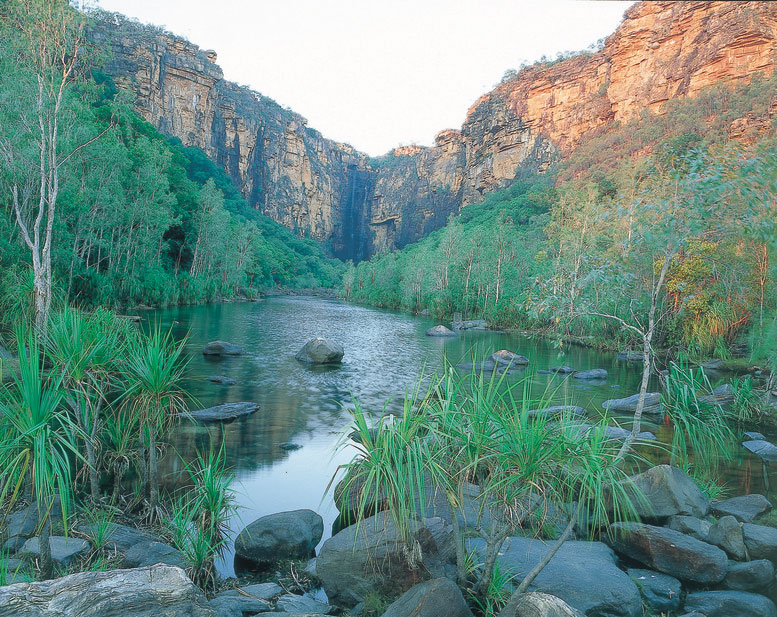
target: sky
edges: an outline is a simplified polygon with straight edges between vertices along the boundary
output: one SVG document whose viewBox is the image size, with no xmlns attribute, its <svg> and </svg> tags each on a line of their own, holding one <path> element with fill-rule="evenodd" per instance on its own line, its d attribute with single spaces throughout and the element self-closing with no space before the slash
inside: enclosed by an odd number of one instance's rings
<svg viewBox="0 0 777 617">
<path fill-rule="evenodd" d="M 444 128 L 460 128 L 472 103 L 498 83 L 506 70 L 561 52 L 583 49 L 614 31 L 631 2 L 568 0 L 91 0 L 87 3 L 165 28 L 206 49 L 215 49 L 226 79 L 246 85 L 303 115 L 311 126 L 330 139 L 345 142 L 375 157 L 399 145 L 432 145 L 435 134 Z"/>
</svg>

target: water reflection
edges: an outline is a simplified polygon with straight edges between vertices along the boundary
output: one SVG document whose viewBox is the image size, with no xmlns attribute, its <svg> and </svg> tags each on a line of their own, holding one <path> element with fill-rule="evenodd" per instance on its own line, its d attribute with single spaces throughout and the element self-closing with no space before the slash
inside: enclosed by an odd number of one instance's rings
<svg viewBox="0 0 777 617">
<path fill-rule="evenodd" d="M 597 413 L 605 399 L 624 397 L 638 391 L 641 367 L 617 362 L 615 354 L 574 347 L 562 351 L 547 342 L 508 333 L 466 332 L 455 338 L 431 338 L 423 335 L 435 320 L 362 307 L 319 298 L 279 297 L 256 303 L 231 303 L 167 309 L 146 316 L 167 326 L 172 324 L 177 336 L 191 333 L 187 350 L 191 358 L 189 390 L 202 408 L 226 402 L 253 401 L 260 405 L 259 412 L 229 424 L 204 426 L 184 421 L 167 438 L 172 447 L 161 464 L 168 489 L 180 481 L 181 459 L 190 460 L 212 442 L 225 444 L 239 494 L 240 518 L 233 523 L 234 533 L 263 514 L 308 507 L 324 516 L 326 539 L 337 513 L 325 489 L 337 466 L 351 458 L 348 451 L 334 452 L 350 421 L 346 408 L 356 396 L 363 407 L 377 414 L 401 410 L 401 394 L 412 387 L 423 373 L 442 369 L 444 354 L 454 363 L 472 360 L 473 353 L 486 354 L 505 348 L 529 357 L 534 395 L 553 389 L 555 403 L 575 403 Z M 322 335 L 342 343 L 346 353 L 341 368 L 314 369 L 297 362 L 293 355 L 311 338 Z M 737 493 L 764 490 L 760 462 L 744 451 L 729 472 Z M 610 373 L 604 383 L 591 383 L 535 372 L 564 363 L 580 370 L 605 367 Z M 245 356 L 217 359 L 202 356 L 201 349 L 208 342 L 221 339 L 243 346 Z M 234 386 L 224 386 L 204 380 L 210 375 L 222 375 L 237 380 Z M 233 573 L 232 555 L 218 567 L 225 576 Z M 658 437 L 672 439 L 666 426 L 652 426 Z M 280 444 L 295 443 L 302 447 L 291 451 L 280 448 Z M 522 379 L 520 371 L 510 379 Z"/>
</svg>

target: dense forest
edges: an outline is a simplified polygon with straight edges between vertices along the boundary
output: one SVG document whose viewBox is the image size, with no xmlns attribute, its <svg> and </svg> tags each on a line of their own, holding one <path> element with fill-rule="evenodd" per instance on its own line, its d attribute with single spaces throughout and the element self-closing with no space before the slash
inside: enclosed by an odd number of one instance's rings
<svg viewBox="0 0 777 617">
<path fill-rule="evenodd" d="M 4 241 L 0 247 L 0 288 L 7 303 L 5 317 L 20 298 L 33 292 L 35 259 L 48 260 L 53 297 L 86 306 L 163 305 L 209 301 L 218 298 L 256 294 L 258 290 L 278 285 L 307 287 L 331 286 L 339 280 L 342 264 L 330 258 L 316 241 L 300 238 L 248 206 L 225 172 L 213 164 L 202 151 L 163 135 L 133 111 L 131 98 L 98 69 L 105 60 L 104 49 L 91 48 L 85 38 L 86 18 L 72 10 L 58 32 L 35 32 L 18 27 L 19 20 L 10 15 L 0 21 L 4 43 L 0 52 L 0 229 Z M 62 61 L 57 61 L 56 52 L 63 51 Z"/>
<path fill-rule="evenodd" d="M 573 155 L 543 175 L 519 175 L 509 188 L 490 194 L 480 203 L 467 206 L 442 229 L 402 251 L 380 255 L 345 271 L 342 294 L 350 300 L 450 318 L 456 311 L 469 318 L 484 318 L 494 326 L 541 331 L 550 336 L 613 347 L 642 342 L 653 312 L 655 342 L 698 355 L 727 357 L 740 343 L 754 342 L 757 348 L 773 324 L 775 187 L 777 164 L 769 115 L 776 81 L 771 77 L 734 90 L 725 83 L 705 91 L 697 99 L 670 101 L 663 116 L 647 113 L 624 126 L 618 126 L 582 144 Z"/>
</svg>

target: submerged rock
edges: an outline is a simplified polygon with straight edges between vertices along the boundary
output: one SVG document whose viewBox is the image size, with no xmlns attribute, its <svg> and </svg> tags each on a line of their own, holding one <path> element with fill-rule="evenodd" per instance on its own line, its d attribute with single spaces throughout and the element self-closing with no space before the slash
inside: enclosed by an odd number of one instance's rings
<svg viewBox="0 0 777 617">
<path fill-rule="evenodd" d="M 282 512 L 262 517 L 245 527 L 238 536 L 235 542 L 235 554 L 241 558 L 260 565 L 268 564 L 283 559 L 302 559 L 311 557 L 323 534 L 323 518 L 312 510 L 302 509 L 293 511 Z"/>
<path fill-rule="evenodd" d="M 163 565 L 156 565 L 147 568 L 98 572 L 84 572 L 46 581 L 12 585 L 0 588 L 0 617 L 170 617 L 180 615 L 191 617 L 216 617 L 216 613 L 209 608 L 203 595 L 180 568 Z"/>
<path fill-rule="evenodd" d="M 723 580 L 728 570 L 728 560 L 724 551 L 716 547 L 671 529 L 639 523 L 630 522 L 611 524 L 607 541 L 614 550 L 646 565 L 651 568 L 682 580 L 706 584 L 717 583 Z"/>
<path fill-rule="evenodd" d="M 205 422 L 231 421 L 243 416 L 251 415 L 259 410 L 259 405 L 252 402 L 239 402 L 235 403 L 228 403 L 204 409 L 180 413 L 179 417 L 187 418 Z"/>
<path fill-rule="evenodd" d="M 238 356 L 243 354 L 244 352 L 243 348 L 237 345 L 225 341 L 217 340 L 218 341 L 213 341 L 206 344 L 202 351 L 203 355 L 216 357 L 229 356 Z"/>
<path fill-rule="evenodd" d="M 472 617 L 472 614 L 458 586 L 452 580 L 445 578 L 438 578 L 415 585 L 389 606 L 383 614 L 383 617 Z"/>
<path fill-rule="evenodd" d="M 425 335 L 432 337 L 451 337 L 456 336 L 456 333 L 443 325 L 437 325 L 426 330 Z"/>
<path fill-rule="evenodd" d="M 340 364 L 344 356 L 344 350 L 341 344 L 319 337 L 309 341 L 295 356 L 298 361 L 309 364 L 323 365 L 326 364 Z"/>
<path fill-rule="evenodd" d="M 608 372 L 604 369 L 591 369 L 589 370 L 573 372 L 572 376 L 574 379 L 585 380 L 605 380 L 608 376 Z"/>
<path fill-rule="evenodd" d="M 214 383 L 225 386 L 235 385 L 237 383 L 236 380 L 225 376 L 215 375 L 206 377 L 205 380 Z"/>
</svg>

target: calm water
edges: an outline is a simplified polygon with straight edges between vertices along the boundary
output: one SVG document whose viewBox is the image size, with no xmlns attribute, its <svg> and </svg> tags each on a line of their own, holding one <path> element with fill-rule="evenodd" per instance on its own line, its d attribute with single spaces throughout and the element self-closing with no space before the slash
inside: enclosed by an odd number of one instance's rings
<svg viewBox="0 0 777 617">
<path fill-rule="evenodd" d="M 144 316 L 173 327 L 177 336 L 189 333 L 190 377 L 189 390 L 198 402 L 193 408 L 240 401 L 254 401 L 262 407 L 256 414 L 229 424 L 197 425 L 185 421 L 167 439 L 172 447 L 162 463 L 169 488 L 173 487 L 181 467 L 179 455 L 188 461 L 213 442 L 218 446 L 224 439 L 238 494 L 239 516 L 233 523 L 234 534 L 261 515 L 307 507 L 321 513 L 325 523 L 325 540 L 338 513 L 325 489 L 339 465 L 348 461 L 353 452 L 336 449 L 351 420 L 346 409 L 356 397 L 364 408 L 376 414 L 401 409 L 401 394 L 413 386 L 422 375 L 442 368 L 444 354 L 455 363 L 470 360 L 473 353 L 486 354 L 505 348 L 525 355 L 531 360 L 530 371 L 566 364 L 576 369 L 605 368 L 610 372 L 606 385 L 594 385 L 542 375 L 533 376 L 533 388 L 539 395 L 550 385 L 558 402 L 580 404 L 596 414 L 603 400 L 628 396 L 638 390 L 642 368 L 617 362 L 615 355 L 577 347 L 558 350 L 547 342 L 507 333 L 469 331 L 450 339 L 425 337 L 424 330 L 438 323 L 432 319 L 356 306 L 332 300 L 306 297 L 274 297 L 258 303 L 231 303 L 161 310 Z M 311 338 L 323 336 L 341 343 L 346 351 L 342 367 L 314 370 L 296 361 L 293 355 Z M 761 463 L 743 449 L 728 474 L 732 494 L 763 491 Z M 243 346 L 244 356 L 210 360 L 200 353 L 207 342 L 220 339 Z M 237 385 L 223 386 L 205 381 L 210 374 L 235 378 Z M 232 553 L 218 566 L 223 575 L 234 574 Z M 301 448 L 289 452 L 279 446 L 288 442 Z M 663 437 L 668 427 L 647 427 Z"/>
</svg>

